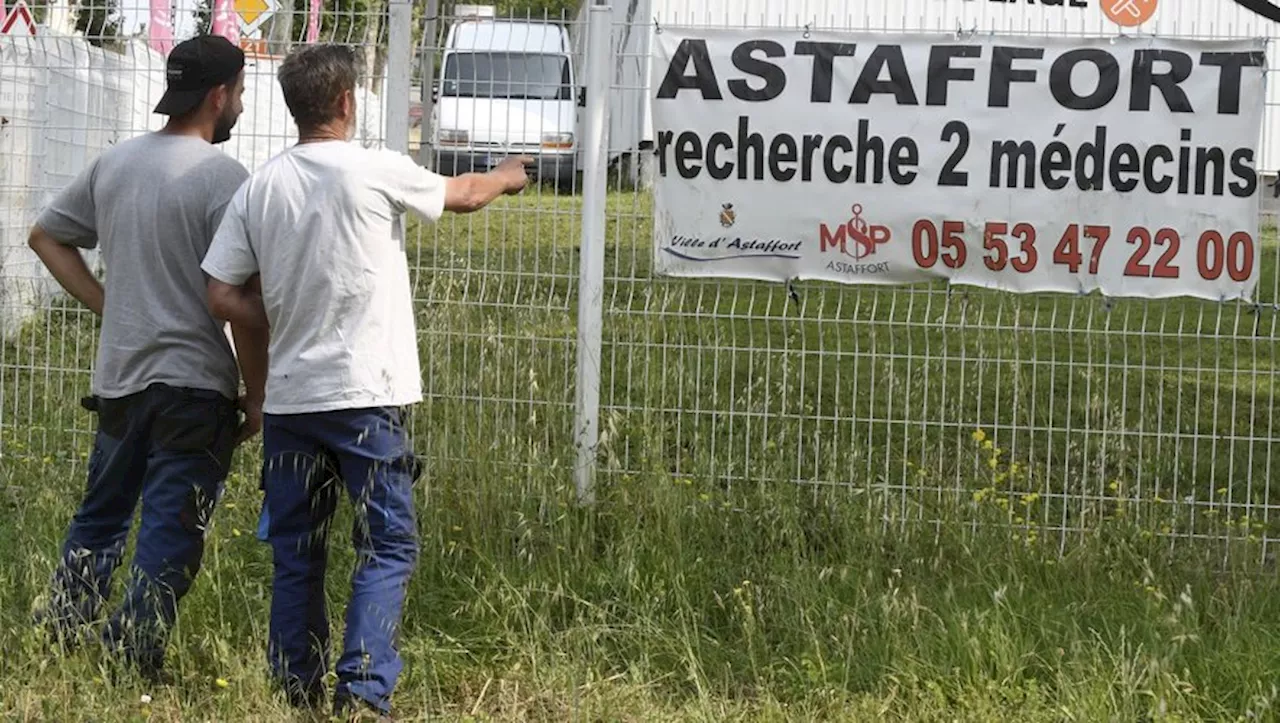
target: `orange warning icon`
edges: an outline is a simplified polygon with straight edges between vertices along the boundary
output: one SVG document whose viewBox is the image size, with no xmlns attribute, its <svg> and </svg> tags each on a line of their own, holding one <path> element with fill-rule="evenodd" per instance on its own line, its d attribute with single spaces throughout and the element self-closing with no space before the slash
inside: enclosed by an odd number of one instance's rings
<svg viewBox="0 0 1280 723">
<path fill-rule="evenodd" d="M 1140 25 L 1153 17 L 1157 8 L 1158 0 L 1102 0 L 1103 9 L 1108 18 L 1120 25 L 1126 27 L 1132 27 Z"/>
</svg>

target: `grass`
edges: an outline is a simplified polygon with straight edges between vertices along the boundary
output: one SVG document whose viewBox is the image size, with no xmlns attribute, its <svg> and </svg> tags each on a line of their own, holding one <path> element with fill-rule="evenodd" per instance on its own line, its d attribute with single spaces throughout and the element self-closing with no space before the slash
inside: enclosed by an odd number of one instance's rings
<svg viewBox="0 0 1280 723">
<path fill-rule="evenodd" d="M 1280 720 L 1280 581 L 1272 561 L 1280 520 L 1270 488 L 1276 450 L 1277 332 L 1274 310 L 1182 300 L 1146 302 L 924 287 L 891 289 L 651 279 L 647 198 L 616 192 L 609 203 L 598 503 L 590 512 L 573 504 L 578 199 L 543 195 L 505 201 L 493 212 L 411 230 L 426 401 L 416 411 L 417 446 L 427 465 L 418 496 L 424 553 L 410 590 L 402 643 L 407 668 L 395 699 L 407 720 L 692 720 L 1088 721 Z M 266 683 L 264 653 L 270 554 L 253 536 L 258 505 L 256 444 L 242 452 L 209 536 L 204 572 L 184 604 L 170 654 L 178 683 L 156 690 L 129 676 L 114 678 L 95 650 L 58 655 L 27 625 L 82 487 L 92 419 L 75 403 L 87 388 L 96 328 L 82 311 L 58 301 L 0 350 L 0 718 L 8 720 L 288 720 L 288 710 Z M 346 534 L 333 535 L 329 594 L 338 614 L 353 561 Z M 1268 232 L 1261 298 L 1275 301 L 1277 248 Z"/>
</svg>

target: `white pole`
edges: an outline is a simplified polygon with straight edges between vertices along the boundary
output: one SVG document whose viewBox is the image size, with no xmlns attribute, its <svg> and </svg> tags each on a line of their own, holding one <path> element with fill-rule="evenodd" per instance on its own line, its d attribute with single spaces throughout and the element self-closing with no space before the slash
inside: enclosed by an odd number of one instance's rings
<svg viewBox="0 0 1280 723">
<path fill-rule="evenodd" d="M 437 21 L 439 13 L 439 0 L 427 0 L 426 14 L 427 20 L 423 43 L 421 83 L 421 98 L 422 116 L 420 124 L 419 164 L 434 171 L 436 166 L 431 149 L 431 119 L 433 115 L 435 99 L 432 89 L 435 81 L 435 56 L 437 37 Z"/>
<path fill-rule="evenodd" d="M 409 112 L 413 55 L 412 40 L 412 0 L 390 0 L 388 15 L 389 27 L 387 68 L 386 131 L 386 147 L 407 154 L 409 137 Z"/>
<path fill-rule="evenodd" d="M 586 111 L 581 149 L 584 156 L 583 201 L 578 314 L 576 407 L 575 423 L 577 460 L 575 478 L 579 504 L 594 504 L 594 481 L 599 433 L 599 399 L 601 363 L 603 284 L 607 181 L 607 115 L 610 86 L 610 58 L 611 12 L 609 0 L 592 0 L 588 17 L 586 62 L 582 66 L 587 75 Z"/>
</svg>

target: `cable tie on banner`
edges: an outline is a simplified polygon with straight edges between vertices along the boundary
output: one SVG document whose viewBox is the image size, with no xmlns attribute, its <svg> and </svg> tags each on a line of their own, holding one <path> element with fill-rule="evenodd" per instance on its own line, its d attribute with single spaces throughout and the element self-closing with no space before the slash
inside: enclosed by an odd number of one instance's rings
<svg viewBox="0 0 1280 723">
<path fill-rule="evenodd" d="M 798 291 L 795 287 L 794 282 L 794 278 L 787 280 L 787 292 L 789 296 L 796 304 L 799 308 L 801 300 Z"/>
</svg>

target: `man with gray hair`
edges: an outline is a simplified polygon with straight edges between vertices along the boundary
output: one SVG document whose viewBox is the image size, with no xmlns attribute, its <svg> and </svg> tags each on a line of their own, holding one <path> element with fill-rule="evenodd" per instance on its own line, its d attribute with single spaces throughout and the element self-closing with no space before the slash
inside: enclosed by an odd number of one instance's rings
<svg viewBox="0 0 1280 723">
<path fill-rule="evenodd" d="M 402 409 L 422 400 L 422 389 L 403 220 L 406 210 L 434 222 L 446 211 L 471 212 L 526 187 L 528 158 L 509 158 L 490 172 L 446 178 L 422 168 L 405 154 L 351 144 L 356 126 L 356 87 L 361 70 L 355 50 L 329 43 L 300 48 L 282 63 L 277 77 L 299 132 L 299 142 L 254 173 L 232 200 L 203 266 L 210 278 L 209 303 L 214 315 L 237 324 L 271 328 L 263 430 L 266 536 L 273 551 L 274 575 L 268 650 L 273 672 L 297 705 L 318 705 L 327 667 L 328 631 L 324 587 L 327 531 L 338 497 L 335 472 L 355 504 L 357 520 L 353 536 L 359 559 L 347 612 L 344 649 L 337 663 L 336 712 L 362 708 L 377 715 L 389 714 L 391 694 L 403 665 L 395 644 L 407 585 L 418 556 L 418 541 L 412 486 L 419 472 Z M 244 284 L 260 273 L 260 294 Z"/>
</svg>

